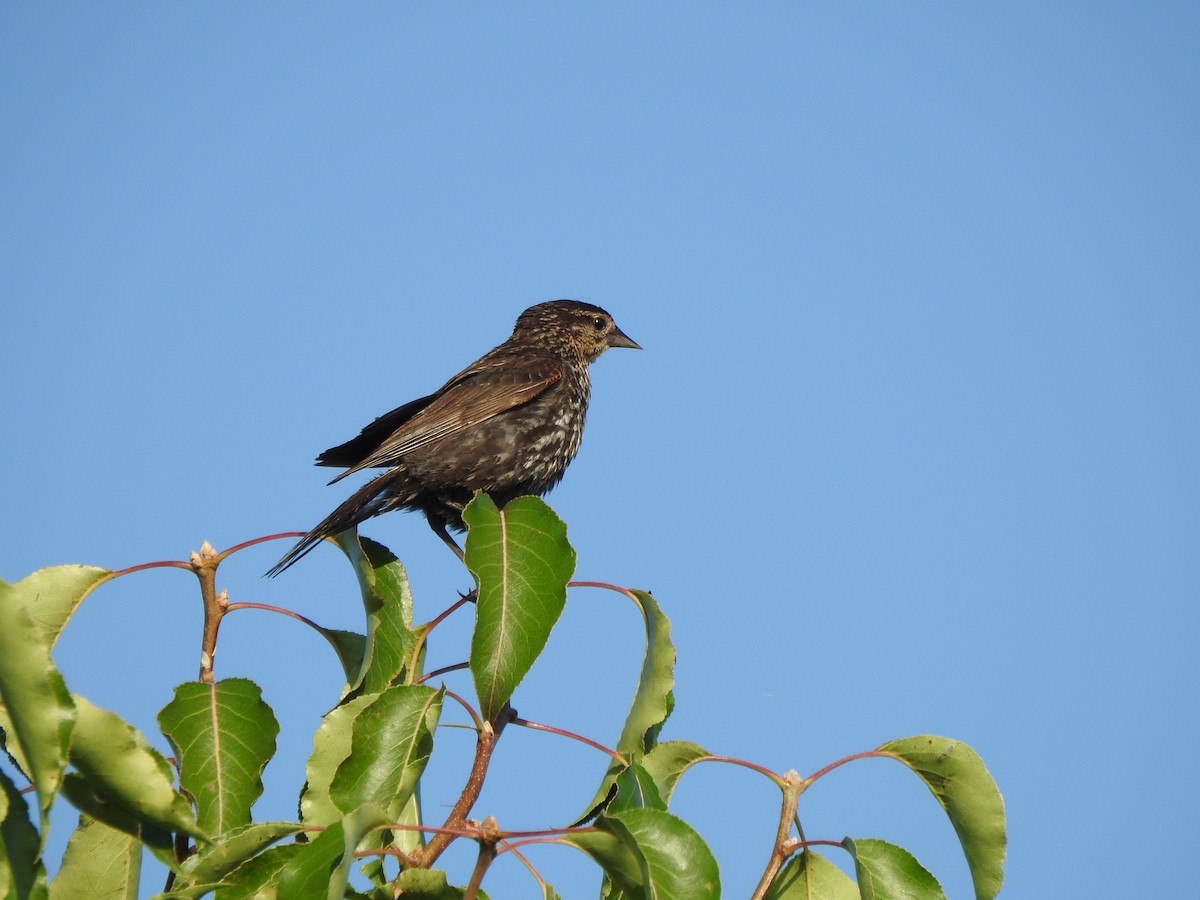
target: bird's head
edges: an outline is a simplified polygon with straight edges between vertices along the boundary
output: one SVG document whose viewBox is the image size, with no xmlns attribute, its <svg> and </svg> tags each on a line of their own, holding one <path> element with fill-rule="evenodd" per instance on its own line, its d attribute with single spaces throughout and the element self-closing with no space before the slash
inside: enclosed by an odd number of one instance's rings
<svg viewBox="0 0 1200 900">
<path fill-rule="evenodd" d="M 566 299 L 546 302 L 528 308 L 518 318 L 513 337 L 567 355 L 580 355 L 590 363 L 610 347 L 641 349 L 638 344 L 622 332 L 608 312 L 597 306 L 580 301 Z"/>
</svg>

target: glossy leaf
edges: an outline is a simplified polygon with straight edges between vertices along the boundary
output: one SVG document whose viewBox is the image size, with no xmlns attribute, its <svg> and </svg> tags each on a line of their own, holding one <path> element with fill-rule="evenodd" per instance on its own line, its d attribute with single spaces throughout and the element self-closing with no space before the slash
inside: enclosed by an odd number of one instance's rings
<svg viewBox="0 0 1200 900">
<path fill-rule="evenodd" d="M 391 818 L 378 804 L 366 804 L 348 815 L 342 822 L 343 838 L 343 853 L 337 866 L 330 877 L 327 896 L 328 900 L 341 900 L 347 890 L 352 866 L 356 861 L 355 852 L 359 849 L 376 849 L 380 842 L 371 839 L 373 835 L 380 833 Z"/>
<path fill-rule="evenodd" d="M 349 531 L 337 536 L 337 542 L 354 567 L 358 579 L 367 622 L 366 644 L 360 672 L 352 681 L 353 689 L 366 693 L 377 693 L 398 679 L 409 684 L 419 674 L 406 671 L 418 634 L 412 627 L 413 601 L 405 568 L 386 547 Z"/>
<path fill-rule="evenodd" d="M 791 857 L 772 883 L 766 895 L 766 900 L 861 900 L 858 885 L 838 867 L 817 853 L 807 850 Z"/>
<path fill-rule="evenodd" d="M 841 842 L 854 858 L 861 900 L 945 900 L 945 895 L 936 879 L 907 851 L 902 848 L 884 841 L 872 839 L 853 840 L 847 837 Z"/>
<path fill-rule="evenodd" d="M 596 859 L 615 886 L 631 898 L 653 897 L 657 900 L 701 900 L 720 897 L 719 872 L 715 858 L 698 834 L 682 820 L 665 811 L 654 809 L 632 809 L 599 818 L 591 831 L 567 834 L 562 839 L 577 846 Z"/>
<path fill-rule="evenodd" d="M 282 871 L 311 845 L 300 843 L 290 843 L 269 848 L 246 862 L 224 879 L 221 887 L 217 889 L 214 895 L 215 900 L 258 900 L 278 897 L 276 883 Z M 317 893 L 315 897 L 322 897 L 324 893 Z"/>
<path fill-rule="evenodd" d="M 7 711 L 6 745 L 19 751 L 17 755 L 22 771 L 29 776 L 37 792 L 41 817 L 43 838 L 46 830 L 48 810 L 62 782 L 75 714 L 74 706 L 61 675 L 53 665 L 44 627 L 35 623 L 26 605 L 27 595 L 12 585 L 0 581 L 0 700 Z"/>
<path fill-rule="evenodd" d="M 463 900 L 466 889 L 450 886 L 445 871 L 431 869 L 408 869 L 400 874 L 396 884 L 402 893 L 403 900 Z M 487 897 L 485 893 L 480 892 L 479 897 Z"/>
<path fill-rule="evenodd" d="M 204 832 L 214 837 L 249 823 L 251 807 L 263 791 L 261 774 L 274 753 L 279 726 L 269 706 L 261 700 L 261 689 L 248 679 L 234 678 L 212 684 L 189 682 L 179 685 L 171 702 L 160 711 L 157 722 L 174 749 L 179 766 L 181 787 L 191 795 L 196 803 L 198 824 Z"/>
<path fill-rule="evenodd" d="M 289 858 L 271 881 L 277 885 L 277 900 L 311 900 L 322 897 L 340 900 L 345 890 L 355 849 L 370 830 L 388 821 L 386 814 L 380 807 L 370 804 L 352 813 L 344 819 L 329 826 Z"/>
<path fill-rule="evenodd" d="M 28 900 L 45 896 L 46 886 L 44 868 L 39 856 L 41 840 L 38 831 L 29 818 L 29 810 L 24 798 L 11 780 L 0 769 L 0 897 L 13 900 Z"/>
<path fill-rule="evenodd" d="M 670 623 L 650 593 L 637 590 L 620 591 L 635 603 L 642 615 L 646 631 L 646 649 L 635 695 L 615 749 L 628 760 L 640 760 L 655 744 L 658 733 L 673 708 L 674 667 L 676 655 L 670 636 Z M 589 807 L 594 808 L 607 794 L 623 766 L 614 760 L 610 764 Z M 670 797 L 668 790 L 663 799 Z"/>
<path fill-rule="evenodd" d="M 368 803 L 375 803 L 395 817 L 412 795 L 433 747 L 433 733 L 441 711 L 442 693 L 422 685 L 397 685 L 382 692 L 354 718 L 352 729 L 352 752 L 339 766 L 330 785 L 330 796 L 337 808 L 347 814 Z"/>
<path fill-rule="evenodd" d="M 642 764 L 654 781 L 663 800 L 668 804 L 678 781 L 684 772 L 697 761 L 710 756 L 708 751 L 694 743 L 682 741 L 668 741 L 654 747 L 642 758 Z"/>
<path fill-rule="evenodd" d="M 569 833 L 563 836 L 563 842 L 573 845 L 589 855 L 599 864 L 612 888 L 603 895 L 607 898 L 615 893 L 635 898 L 649 896 L 649 876 L 647 864 L 635 841 L 617 820 L 602 817 L 587 831 Z"/>
<path fill-rule="evenodd" d="M 197 825 L 187 800 L 173 788 L 171 767 L 161 755 L 149 745 L 140 733 L 114 713 L 97 708 L 77 694 L 74 698 L 78 713 L 70 750 L 70 761 L 91 787 L 98 797 L 131 813 L 140 820 L 169 831 L 180 831 L 202 836 L 205 832 Z"/>
<path fill-rule="evenodd" d="M 313 748 L 305 770 L 306 780 L 300 799 L 300 816 L 308 826 L 327 826 L 340 820 L 359 798 L 347 798 L 344 782 L 340 782 L 341 802 L 348 805 L 344 811 L 331 794 L 335 776 L 342 765 L 349 758 L 353 743 L 355 723 L 362 711 L 378 700 L 379 695 L 371 694 L 358 697 L 331 710 L 325 717 L 313 738 Z M 408 853 L 423 842 L 420 833 L 405 829 L 394 832 L 377 832 L 367 836 L 367 841 L 374 841 L 379 847 L 386 841 Z M 392 821 L 415 826 L 421 823 L 420 806 L 415 791 L 410 791 L 407 801 L 396 808 L 402 798 L 397 796 L 388 813 Z M 377 860 L 371 860 L 364 867 L 373 877 L 378 875 Z M 403 763 L 401 770 L 395 774 L 410 778 L 412 771 L 405 776 Z M 381 802 L 384 798 L 367 798 Z M 431 691 L 427 687 L 418 691 Z M 341 778 L 350 779 L 348 773 Z"/>
<path fill-rule="evenodd" d="M 304 827 L 297 823 L 285 822 L 252 823 L 222 835 L 219 840 L 203 845 L 180 866 L 181 878 L 177 879 L 176 886 L 217 882 L 271 845 L 284 838 L 299 833 Z"/>
<path fill-rule="evenodd" d="M 621 772 L 616 781 L 618 793 L 604 811 L 608 816 L 624 810 L 646 808 L 665 810 L 666 805 L 653 778 L 640 763 L 634 763 Z"/>
<path fill-rule="evenodd" d="M 335 652 L 343 669 L 348 689 L 358 678 L 363 669 L 367 645 L 367 636 L 355 632 L 336 629 L 329 629 L 318 626 L 317 630 L 328 642 Z"/>
<path fill-rule="evenodd" d="M 179 864 L 175 858 L 172 832 L 140 820 L 135 814 L 124 807 L 99 796 L 88 781 L 79 773 L 69 772 L 63 780 L 62 795 L 80 812 L 112 828 L 135 838 L 165 866 L 173 870 L 178 870 Z"/>
<path fill-rule="evenodd" d="M 939 736 L 922 735 L 883 744 L 878 751 L 901 761 L 921 777 L 946 812 L 958 835 L 971 871 L 977 898 L 983 899 L 995 897 L 1003 884 L 1006 849 L 1006 832 L 1004 802 L 997 786 L 978 755 L 966 744 Z"/>
<path fill-rule="evenodd" d="M 68 842 L 60 868 L 49 886 L 49 900 L 77 900 L 82 897 L 91 900 L 137 900 L 141 869 L 142 845 L 137 838 L 84 815 Z"/>
<path fill-rule="evenodd" d="M 337 770 L 351 754 L 354 722 L 359 714 L 377 699 L 376 693 L 357 697 L 335 708 L 325 715 L 313 738 L 313 750 L 306 765 L 306 780 L 300 802 L 301 819 L 306 825 L 323 827 L 340 820 L 345 813 L 331 798 L 330 789 Z"/>
<path fill-rule="evenodd" d="M 53 648 L 66 624 L 80 604 L 95 588 L 114 577 L 114 572 L 97 567 L 78 565 L 62 565 L 39 570 L 10 586 L 21 603 L 27 609 L 45 644 Z"/>
<path fill-rule="evenodd" d="M 0 695 L 0 747 L 16 770 L 27 781 L 32 781 L 29 775 L 29 765 L 25 758 L 19 742 L 15 739 L 15 731 L 7 710 Z"/>
<path fill-rule="evenodd" d="M 193 885 L 181 887 L 176 884 L 170 891 L 153 895 L 149 900 L 201 900 L 206 897 L 213 896 L 213 892 L 223 886 L 218 883 L 213 884 Z M 258 900 L 264 900 L 261 896 Z"/>
<path fill-rule="evenodd" d="M 484 719 L 493 722 L 546 645 L 550 632 L 565 607 L 567 584 L 575 567 L 575 552 L 567 541 L 566 526 L 544 502 L 535 497 L 518 497 L 500 510 L 486 494 L 478 493 L 462 514 L 468 530 L 464 559 L 478 586 L 476 621 L 470 656 L 470 666 Z"/>
</svg>

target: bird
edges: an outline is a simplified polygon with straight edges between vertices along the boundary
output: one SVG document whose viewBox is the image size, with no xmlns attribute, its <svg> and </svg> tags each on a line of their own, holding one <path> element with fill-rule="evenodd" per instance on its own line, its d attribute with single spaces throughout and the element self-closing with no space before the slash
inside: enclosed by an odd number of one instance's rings
<svg viewBox="0 0 1200 900">
<path fill-rule="evenodd" d="M 355 437 L 318 455 L 315 465 L 346 468 L 329 485 L 364 469 L 387 468 L 360 488 L 299 540 L 267 574 L 272 577 L 286 570 L 320 543 L 377 515 L 399 509 L 422 512 L 434 532 L 462 559 L 463 552 L 448 530 L 465 531 L 461 512 L 477 491 L 486 492 L 499 507 L 520 495 L 544 495 L 560 481 L 580 446 L 591 389 L 589 367 L 608 348 L 641 349 L 601 307 L 577 300 L 562 299 L 539 303 L 521 313 L 510 337 L 431 393 L 377 417 Z"/>
</svg>

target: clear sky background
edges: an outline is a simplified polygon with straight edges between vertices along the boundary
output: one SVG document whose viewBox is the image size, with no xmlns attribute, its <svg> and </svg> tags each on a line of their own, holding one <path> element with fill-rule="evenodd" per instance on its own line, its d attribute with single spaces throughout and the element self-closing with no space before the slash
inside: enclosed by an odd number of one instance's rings
<svg viewBox="0 0 1200 900">
<path fill-rule="evenodd" d="M 602 304 L 646 351 L 612 351 L 593 367 L 594 399 L 581 454 L 551 498 L 579 554 L 577 577 L 651 589 L 674 621 L 678 708 L 662 734 L 804 776 L 840 757 L 920 732 L 961 738 L 980 752 L 1006 797 L 1010 842 L 1006 897 L 1175 896 L 1196 843 L 1197 602 L 1200 591 L 1200 8 L 1193 3 L 819 4 L 6 4 L 0 8 L 1 577 L 12 582 L 45 565 L 76 562 L 119 568 L 314 525 L 348 493 L 310 460 L 384 411 L 430 390 L 505 337 L 526 305 L 565 296 Z M 197 668 L 200 604 L 191 576 L 165 569 L 118 580 L 92 595 L 57 652 L 71 688 L 133 720 L 165 749 L 153 715 Z M 513 701 L 522 715 L 615 742 L 641 658 L 640 619 L 617 595 L 576 590 L 547 652 Z M 216 674 L 257 680 L 284 727 L 258 816 L 291 818 L 313 728 L 338 695 L 339 669 L 321 640 L 290 620 L 247 611 L 224 623 Z M 882 837 L 911 849 L 956 898 L 971 894 L 953 829 L 919 782 L 898 765 L 869 760 L 840 769 L 805 795 L 800 809 L 809 837 Z M 506 734 L 477 812 L 514 829 L 567 824 L 588 800 L 606 760 L 576 744 L 516 729 Z M 721 863 L 726 897 L 747 897 L 769 854 L 779 794 L 747 770 L 708 765 L 686 775 L 673 808 L 703 833 Z M 231 598 L 288 605 L 331 627 L 362 627 L 354 583 L 335 549 L 320 549 L 276 581 L 259 577 L 286 548 L 282 542 L 236 556 L 220 572 Z M 420 619 L 433 617 L 471 582 L 418 516 L 395 514 L 363 527 L 409 565 Z M 469 732 L 445 730 L 424 798 L 433 820 L 451 803 L 470 756 Z M 574 851 L 547 846 L 532 859 L 567 898 L 593 895 L 598 871 Z M 486 885 L 498 897 L 532 896 L 535 885 L 514 860 L 502 858 Z M 469 615 L 434 644 L 431 666 L 463 658 Z M 472 853 L 445 858 L 463 884 Z M 55 822 L 58 849 L 73 824 L 68 812 Z"/>
</svg>

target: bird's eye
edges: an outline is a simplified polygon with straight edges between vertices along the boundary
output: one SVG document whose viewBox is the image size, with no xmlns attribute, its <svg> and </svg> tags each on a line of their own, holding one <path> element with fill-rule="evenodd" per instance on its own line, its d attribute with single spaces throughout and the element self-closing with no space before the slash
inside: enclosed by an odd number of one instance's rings
<svg viewBox="0 0 1200 900">
<path fill-rule="evenodd" d="M 593 320 L 593 324 L 596 330 L 600 331 L 604 330 L 606 324 L 604 318 L 599 316 L 595 316 Z"/>
</svg>

